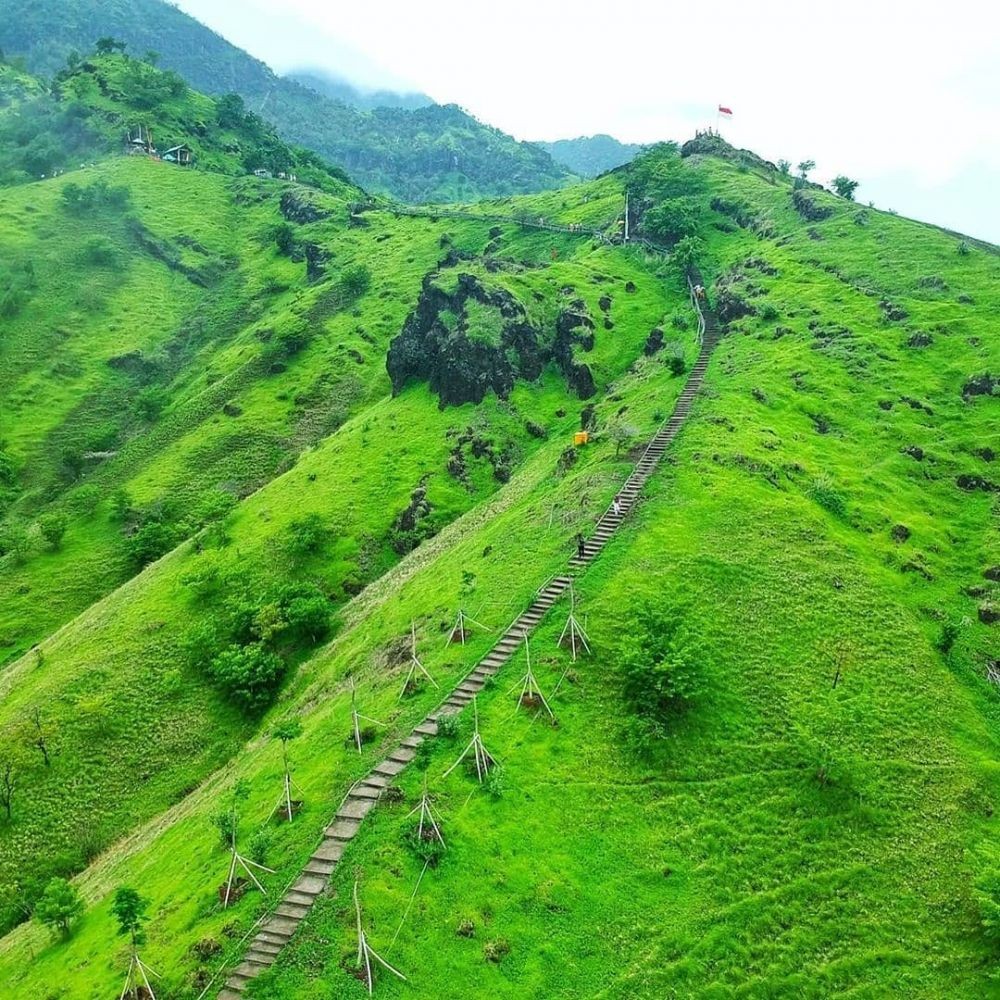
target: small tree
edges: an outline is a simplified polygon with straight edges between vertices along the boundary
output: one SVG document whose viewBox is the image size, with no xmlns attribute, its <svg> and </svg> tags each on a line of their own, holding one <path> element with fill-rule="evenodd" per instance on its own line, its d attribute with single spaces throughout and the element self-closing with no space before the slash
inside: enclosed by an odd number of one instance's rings
<svg viewBox="0 0 1000 1000">
<path fill-rule="evenodd" d="M 48 512 L 39 518 L 39 530 L 46 543 L 54 550 L 59 549 L 67 527 L 67 519 L 64 513 L 58 512 Z"/>
<path fill-rule="evenodd" d="M 129 887 L 119 887 L 116 891 L 111 907 L 111 911 L 118 923 L 118 935 L 128 937 L 133 949 L 144 942 L 145 935 L 142 925 L 147 919 L 146 912 L 148 905 L 148 900 L 144 898 L 135 890 Z"/>
<path fill-rule="evenodd" d="M 608 429 L 609 438 L 615 443 L 615 458 L 619 457 L 622 448 L 628 446 L 638 436 L 638 431 L 633 425 L 617 422 L 612 424 Z"/>
<path fill-rule="evenodd" d="M 273 231 L 273 235 L 276 246 L 279 253 L 284 256 L 290 256 L 295 248 L 295 231 L 291 225 L 286 222 L 277 224 Z"/>
<path fill-rule="evenodd" d="M 368 289 L 371 283 L 371 273 L 368 267 L 362 264 L 347 267 L 340 277 L 339 287 L 342 298 L 347 302 L 352 302 L 361 297 Z"/>
<path fill-rule="evenodd" d="M 859 185 L 859 181 L 854 181 L 843 175 L 839 175 L 832 180 L 834 190 L 838 195 L 850 201 L 854 201 L 854 193 Z"/>
<path fill-rule="evenodd" d="M 58 932 L 64 938 L 69 938 L 72 922 L 84 911 L 84 904 L 76 888 L 64 878 L 54 877 L 49 882 L 35 906 L 34 914 L 40 922 Z"/>
<path fill-rule="evenodd" d="M 0 805 L 4 810 L 7 822 L 11 822 L 13 801 L 19 782 L 19 775 L 12 751 L 0 751 Z"/>
<path fill-rule="evenodd" d="M 815 168 L 816 164 L 814 160 L 808 159 L 799 162 L 797 168 L 799 171 L 799 178 L 803 181 L 807 180 L 808 173 Z"/>
<path fill-rule="evenodd" d="M 32 708 L 29 716 L 30 722 L 29 741 L 32 746 L 39 750 L 43 757 L 44 763 L 46 767 L 50 767 L 50 759 L 47 741 L 47 736 L 42 724 L 40 707 L 36 706 Z"/>
<path fill-rule="evenodd" d="M 109 55 L 117 51 L 123 53 L 127 47 L 126 43 L 109 36 L 105 36 L 98 39 L 95 45 L 96 52 L 100 55 Z"/>
<path fill-rule="evenodd" d="M 791 163 L 786 159 L 779 159 L 777 163 L 778 169 L 782 175 L 786 176 L 790 173 Z"/>
<path fill-rule="evenodd" d="M 293 557 L 304 557 L 318 552 L 322 547 L 328 535 L 328 531 L 321 518 L 316 512 L 290 522 L 288 527 L 287 550 Z"/>
</svg>

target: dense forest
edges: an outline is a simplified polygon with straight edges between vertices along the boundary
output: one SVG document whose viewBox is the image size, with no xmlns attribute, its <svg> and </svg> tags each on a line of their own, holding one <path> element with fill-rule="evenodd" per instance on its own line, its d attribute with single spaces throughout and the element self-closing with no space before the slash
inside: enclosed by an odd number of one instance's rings
<svg viewBox="0 0 1000 1000">
<path fill-rule="evenodd" d="M 70 59 L 90 52 L 101 36 L 125 42 L 127 53 L 178 73 L 189 85 L 211 97 L 234 93 L 242 97 L 248 109 L 273 125 L 283 140 L 309 149 L 349 171 L 364 188 L 413 201 L 445 201 L 537 191 L 565 182 L 572 174 L 537 146 L 523 143 L 476 120 L 456 106 L 394 107 L 362 110 L 274 72 L 263 63 L 234 46 L 175 7 L 158 0 L 54 0 L 41 5 L 28 0 L 6 0 L 0 27 L 0 50 L 35 74 L 51 77 L 60 72 Z"/>
</svg>

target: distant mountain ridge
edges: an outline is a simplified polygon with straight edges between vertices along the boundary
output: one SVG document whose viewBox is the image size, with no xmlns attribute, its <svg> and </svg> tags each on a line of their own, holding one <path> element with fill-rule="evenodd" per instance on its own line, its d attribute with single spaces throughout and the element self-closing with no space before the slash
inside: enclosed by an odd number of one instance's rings
<svg viewBox="0 0 1000 1000">
<path fill-rule="evenodd" d="M 250 109 L 274 125 L 281 138 L 312 150 L 351 171 L 362 187 L 410 201 L 447 201 L 539 191 L 564 184 L 573 174 L 542 149 L 482 124 L 456 106 L 382 107 L 366 111 L 273 72 L 269 67 L 176 8 L 158 0 L 55 0 L 40 6 L 32 0 L 5 0 L 0 29 L 0 48 L 8 58 L 20 57 L 31 72 L 51 77 L 63 67 L 71 53 L 88 53 L 102 35 L 125 41 L 131 55 L 154 53 L 159 66 L 176 71 L 196 90 L 213 96 L 238 93 Z"/>
<path fill-rule="evenodd" d="M 305 68 L 287 73 L 285 78 L 299 83 L 322 95 L 361 110 L 372 110 L 376 108 L 385 107 L 414 110 L 435 104 L 432 98 L 423 93 L 410 91 L 405 92 L 386 89 L 367 89 L 354 85 L 350 81 L 319 68 Z"/>
<path fill-rule="evenodd" d="M 535 143 L 550 154 L 556 162 L 566 167 L 579 176 L 591 178 L 629 162 L 648 147 L 641 144 L 625 144 L 607 134 L 597 134 L 592 136 Z"/>
</svg>

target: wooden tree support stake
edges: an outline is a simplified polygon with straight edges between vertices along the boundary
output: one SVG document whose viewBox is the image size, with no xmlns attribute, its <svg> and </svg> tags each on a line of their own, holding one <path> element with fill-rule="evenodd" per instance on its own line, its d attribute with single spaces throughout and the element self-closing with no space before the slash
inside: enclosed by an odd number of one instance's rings
<svg viewBox="0 0 1000 1000">
<path fill-rule="evenodd" d="M 466 640 L 466 635 L 468 630 L 468 626 L 476 627 L 487 632 L 491 631 L 490 629 L 470 616 L 465 613 L 463 609 L 460 609 L 454 626 L 449 635 L 447 642 L 450 644 L 460 642 L 464 647 Z"/>
<path fill-rule="evenodd" d="M 273 870 L 243 857 L 237 850 L 234 838 L 231 850 L 231 862 L 227 879 L 225 892 L 223 900 L 223 909 L 228 908 L 232 895 L 234 883 L 236 879 L 238 870 L 241 868 L 261 893 L 267 895 L 266 890 L 252 870 L 254 868 L 267 873 L 274 874 Z"/>
<path fill-rule="evenodd" d="M 356 695 L 354 678 L 352 676 L 351 683 L 352 723 L 352 734 L 358 753 L 362 753 L 362 746 L 360 721 L 363 720 L 374 725 L 384 726 L 385 723 L 362 714 L 358 712 L 356 704 Z"/>
<path fill-rule="evenodd" d="M 419 811 L 418 834 L 419 839 L 437 840 L 443 848 L 446 845 L 428 795 L 426 777 L 425 778 L 423 793 L 420 802 L 407 814 L 408 818 Z M 425 837 L 425 830 L 428 835 Z"/>
<path fill-rule="evenodd" d="M 473 697 L 474 719 L 474 732 L 471 740 L 454 764 L 444 773 L 443 777 L 447 777 L 453 771 L 472 753 L 475 761 L 477 776 L 480 783 L 484 781 L 491 768 L 496 766 L 496 761 L 485 748 L 479 731 L 477 698 Z"/>
<path fill-rule="evenodd" d="M 125 983 L 119 1000 L 124 1000 L 130 993 L 134 993 L 140 985 L 144 986 L 152 1000 L 156 1000 L 155 994 L 148 977 L 148 973 L 157 978 L 161 978 L 158 973 L 141 961 L 137 953 L 133 948 Z"/>
<path fill-rule="evenodd" d="M 438 684 L 434 680 L 423 665 L 417 655 L 416 647 L 415 624 L 411 622 L 411 659 L 410 666 L 405 679 L 403 687 L 397 700 L 402 700 L 412 680 L 415 678 L 418 671 L 431 683 L 433 687 L 438 688 Z"/>
<path fill-rule="evenodd" d="M 555 717 L 539 686 L 531 665 L 530 656 L 530 650 L 528 637 L 525 633 L 524 644 L 526 656 L 526 672 L 522 679 L 510 689 L 508 694 L 520 686 L 520 692 L 518 696 L 518 704 L 523 705 L 528 702 L 528 707 L 535 707 L 534 703 L 540 703 L 553 721 L 555 721 Z"/>
<path fill-rule="evenodd" d="M 364 981 L 370 996 L 374 990 L 374 963 L 380 964 L 387 970 L 403 981 L 407 981 L 405 976 L 381 957 L 369 944 L 362 923 L 362 919 L 358 895 L 358 881 L 354 885 L 353 895 L 356 912 L 356 916 L 358 940 L 357 965 L 359 969 L 363 971 Z"/>
</svg>

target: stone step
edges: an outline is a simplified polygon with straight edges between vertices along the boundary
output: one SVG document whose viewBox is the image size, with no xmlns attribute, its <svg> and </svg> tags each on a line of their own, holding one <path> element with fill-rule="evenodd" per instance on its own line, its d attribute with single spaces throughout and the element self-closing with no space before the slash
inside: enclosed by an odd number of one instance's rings
<svg viewBox="0 0 1000 1000">
<path fill-rule="evenodd" d="M 293 885 L 291 891 L 299 892 L 310 896 L 314 896 L 320 893 L 326 888 L 327 884 L 326 880 L 315 876 L 301 876 Z"/>
<path fill-rule="evenodd" d="M 290 935 L 279 935 L 264 931 L 260 931 L 254 938 L 254 942 L 265 942 L 281 948 L 288 942 Z"/>
<path fill-rule="evenodd" d="M 310 860 L 322 864 L 335 864 L 340 861 L 343 856 L 346 840 L 339 838 L 326 836 L 311 856 Z"/>
<path fill-rule="evenodd" d="M 416 748 L 423 742 L 423 737 L 420 735 L 411 734 L 400 741 L 400 745 L 405 747 Z"/>
<path fill-rule="evenodd" d="M 337 818 L 361 820 L 369 812 L 374 805 L 374 799 L 356 798 L 352 796 L 348 798 L 340 807 L 337 812 Z"/>
<path fill-rule="evenodd" d="M 240 993 L 230 989 L 228 987 L 224 987 L 217 996 L 217 1000 L 243 1000 Z"/>
<path fill-rule="evenodd" d="M 263 971 L 263 967 L 243 960 L 233 971 L 231 978 L 242 977 L 247 980 L 255 978 Z"/>
<path fill-rule="evenodd" d="M 313 874 L 322 877 L 329 877 L 336 868 L 336 862 L 322 860 L 318 860 L 313 857 L 305 865 L 303 872 L 307 874 Z"/>
<path fill-rule="evenodd" d="M 305 916 L 316 897 L 312 895 L 289 890 L 283 898 L 281 903 L 275 912 L 299 921 Z"/>
<path fill-rule="evenodd" d="M 251 950 L 264 954 L 278 955 L 282 948 L 278 945 L 255 939 L 251 946 Z"/>
<path fill-rule="evenodd" d="M 262 926 L 262 932 L 270 933 L 279 936 L 290 937 L 297 926 L 297 922 L 289 920 L 288 917 L 272 915 Z"/>
<path fill-rule="evenodd" d="M 375 774 L 370 774 L 363 779 L 363 784 L 375 787 L 382 788 L 388 787 L 392 780 L 387 776 Z"/>
<path fill-rule="evenodd" d="M 337 818 L 334 823 L 324 829 L 327 837 L 343 841 L 347 841 L 353 838 L 360 826 L 360 820 L 354 819 L 347 819 Z"/>
<path fill-rule="evenodd" d="M 245 954 L 245 960 L 255 965 L 259 965 L 263 968 L 267 968 L 271 966 L 277 957 L 276 954 L 261 952 L 252 948 Z"/>
<path fill-rule="evenodd" d="M 415 734 L 428 735 L 433 736 L 437 734 L 437 727 L 435 723 L 431 722 L 424 722 L 415 727 L 413 731 Z"/>
<path fill-rule="evenodd" d="M 405 747 L 399 747 L 389 755 L 389 759 L 396 762 L 405 763 L 409 763 L 415 758 L 416 754 L 415 750 Z"/>
<path fill-rule="evenodd" d="M 405 764 L 400 762 L 394 761 L 388 759 L 375 766 L 372 771 L 381 774 L 391 776 L 395 776 L 405 769 Z"/>
<path fill-rule="evenodd" d="M 382 789 L 362 783 L 354 788 L 350 793 L 350 797 L 355 798 L 377 799 L 381 796 Z"/>
</svg>

